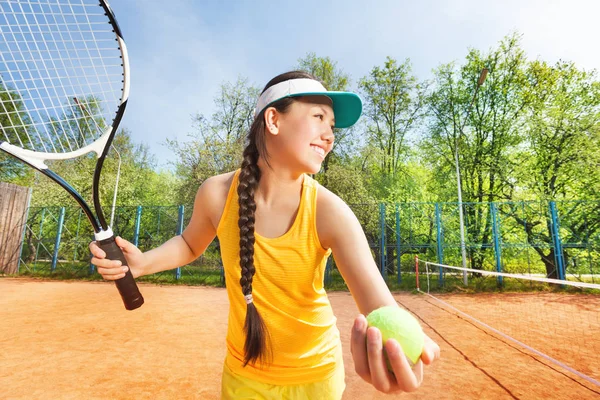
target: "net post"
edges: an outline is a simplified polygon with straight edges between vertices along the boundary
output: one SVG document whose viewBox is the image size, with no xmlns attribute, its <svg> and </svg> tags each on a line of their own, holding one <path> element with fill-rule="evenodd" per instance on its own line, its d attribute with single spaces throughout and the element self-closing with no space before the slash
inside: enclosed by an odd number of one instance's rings
<svg viewBox="0 0 600 400">
<path fill-rule="evenodd" d="M 415 255 L 415 270 L 416 286 L 418 291 L 420 291 L 419 276 L 419 260 L 418 255 Z"/>
</svg>

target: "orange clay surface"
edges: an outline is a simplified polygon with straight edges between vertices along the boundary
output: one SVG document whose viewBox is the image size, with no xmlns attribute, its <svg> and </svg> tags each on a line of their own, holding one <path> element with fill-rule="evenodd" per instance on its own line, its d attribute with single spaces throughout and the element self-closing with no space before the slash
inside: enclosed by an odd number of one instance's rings
<svg viewBox="0 0 600 400">
<path fill-rule="evenodd" d="M 125 311 L 114 284 L 103 282 L 53 281 L 0 277 L 0 399 L 219 399 L 220 382 L 225 349 L 228 303 L 226 292 L 220 288 L 139 284 L 147 303 L 136 311 Z M 429 336 L 440 344 L 442 357 L 434 365 L 426 368 L 424 383 L 417 392 L 401 395 L 402 399 L 585 399 L 600 398 L 600 388 L 504 339 L 483 330 L 465 319 L 447 311 L 427 296 L 401 293 L 394 295 L 399 303 L 417 316 Z M 350 293 L 332 291 L 329 296 L 337 317 L 343 345 L 347 388 L 343 399 L 387 399 L 396 397 L 380 393 L 356 375 L 349 347 L 351 326 L 358 312 Z M 493 319 L 502 317 L 494 314 L 495 295 L 456 295 L 443 297 L 471 307 Z M 598 366 L 569 353 L 568 360 L 595 376 Z M 581 306 L 597 316 L 600 305 L 598 297 L 588 297 Z M 597 349 L 600 338 L 598 327 L 592 324 L 589 329 L 596 330 L 590 352 Z M 580 337 L 572 337 L 553 346 L 564 350 L 566 340 L 577 341 Z M 536 318 L 532 317 L 525 323 L 534 330 Z"/>
</svg>

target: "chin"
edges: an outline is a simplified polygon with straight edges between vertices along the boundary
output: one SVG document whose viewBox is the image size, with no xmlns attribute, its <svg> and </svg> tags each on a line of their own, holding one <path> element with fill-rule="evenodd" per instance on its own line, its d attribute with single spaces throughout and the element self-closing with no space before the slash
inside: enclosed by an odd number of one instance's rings
<svg viewBox="0 0 600 400">
<path fill-rule="evenodd" d="M 322 167 L 322 163 L 317 164 L 310 166 L 306 166 L 308 167 L 306 173 L 312 174 L 316 174 L 321 171 Z"/>
<path fill-rule="evenodd" d="M 303 163 L 299 166 L 302 173 L 311 174 L 315 174 L 321 171 L 322 165 L 322 163 L 316 163 L 312 162 L 314 163 Z"/>
</svg>

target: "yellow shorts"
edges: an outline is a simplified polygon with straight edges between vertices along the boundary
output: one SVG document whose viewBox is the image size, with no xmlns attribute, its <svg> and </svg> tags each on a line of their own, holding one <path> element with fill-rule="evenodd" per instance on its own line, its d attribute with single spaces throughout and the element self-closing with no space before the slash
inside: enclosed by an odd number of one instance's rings
<svg viewBox="0 0 600 400">
<path fill-rule="evenodd" d="M 221 400 L 227 400 L 291 400 L 317 399 L 328 400 L 340 400 L 345 389 L 345 373 L 343 363 L 339 362 L 334 375 L 327 380 L 305 384 L 293 385 L 275 385 L 259 382 L 239 375 L 232 372 L 225 364 L 222 377 Z"/>
</svg>

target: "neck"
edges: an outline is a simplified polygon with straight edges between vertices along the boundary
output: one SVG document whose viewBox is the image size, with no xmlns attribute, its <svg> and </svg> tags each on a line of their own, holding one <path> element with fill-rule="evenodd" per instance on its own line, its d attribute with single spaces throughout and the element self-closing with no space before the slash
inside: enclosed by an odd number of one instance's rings
<svg viewBox="0 0 600 400">
<path fill-rule="evenodd" d="M 255 195 L 255 200 L 267 205 L 275 203 L 284 198 L 291 196 L 298 196 L 301 190 L 304 177 L 304 173 L 293 171 L 284 167 L 276 166 L 272 164 L 272 168 L 260 157 L 258 163 L 261 173 L 261 177 Z"/>
</svg>

